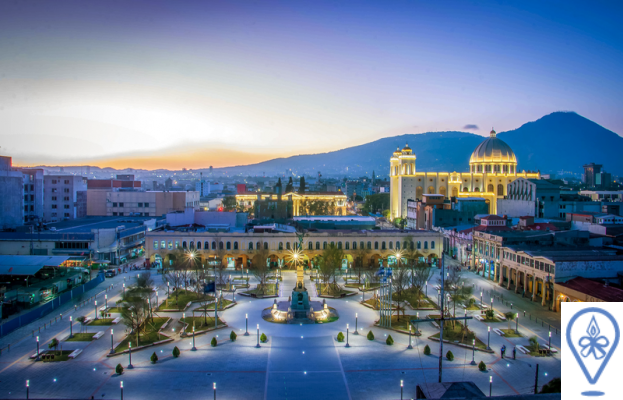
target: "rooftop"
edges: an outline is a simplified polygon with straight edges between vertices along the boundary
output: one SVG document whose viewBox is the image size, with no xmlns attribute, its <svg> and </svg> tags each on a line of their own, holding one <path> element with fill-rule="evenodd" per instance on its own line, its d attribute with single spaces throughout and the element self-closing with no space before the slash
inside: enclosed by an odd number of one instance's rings
<svg viewBox="0 0 623 400">
<path fill-rule="evenodd" d="M 129 228 L 143 225 L 145 221 L 156 219 L 156 217 L 133 217 L 125 216 L 121 217 L 115 216 L 113 217 L 88 217 L 71 220 L 67 220 L 59 222 L 47 224 L 47 228 L 55 228 L 57 232 L 91 232 L 92 229 L 113 229 L 122 226 Z"/>
<path fill-rule="evenodd" d="M 577 247 L 555 246 L 550 247 L 534 246 L 516 246 L 510 245 L 506 247 L 515 252 L 522 252 L 532 257 L 540 257 L 549 259 L 553 262 L 576 261 L 623 261 L 623 255 L 618 255 L 616 249 L 588 247 Z"/>
<path fill-rule="evenodd" d="M 41 256 L 19 255 L 0 255 L 0 275 L 33 275 L 46 266 L 58 267 L 70 258 L 66 256 Z"/>
<path fill-rule="evenodd" d="M 577 277 L 563 283 L 557 283 L 557 285 L 571 289 L 588 295 L 607 302 L 623 302 L 623 290 L 616 287 L 603 285 L 604 283 L 595 281 L 581 277 Z"/>
</svg>

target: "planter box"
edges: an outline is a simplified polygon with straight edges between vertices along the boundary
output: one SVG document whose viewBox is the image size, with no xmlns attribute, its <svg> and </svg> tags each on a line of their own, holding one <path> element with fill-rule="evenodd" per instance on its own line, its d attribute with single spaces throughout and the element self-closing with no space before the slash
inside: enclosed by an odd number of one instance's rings
<svg viewBox="0 0 623 400">
<path fill-rule="evenodd" d="M 100 331 L 93 336 L 93 340 L 96 340 L 100 338 L 104 335 L 105 332 L 104 331 Z"/>
<path fill-rule="evenodd" d="M 444 343 L 453 345 L 472 350 L 472 346 L 467 345 L 459 343 L 456 343 L 445 340 L 443 340 Z M 494 351 L 493 350 L 489 350 L 477 348 L 474 349 L 477 351 L 488 353 L 494 353 Z M 439 342 L 439 338 L 428 337 L 429 340 L 431 340 Z"/>
<path fill-rule="evenodd" d="M 69 354 L 68 358 L 74 359 L 79 355 L 81 354 L 83 350 L 82 349 L 78 349 Z"/>
</svg>

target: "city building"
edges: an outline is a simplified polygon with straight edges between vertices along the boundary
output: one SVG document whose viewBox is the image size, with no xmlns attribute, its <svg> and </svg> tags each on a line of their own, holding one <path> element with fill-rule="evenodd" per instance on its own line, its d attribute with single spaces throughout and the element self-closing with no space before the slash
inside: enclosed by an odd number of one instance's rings
<svg viewBox="0 0 623 400">
<path fill-rule="evenodd" d="M 293 219 L 296 225 L 304 229 L 321 229 L 362 230 L 366 230 L 373 229 L 376 225 L 376 221 L 374 217 L 366 216 L 357 216 L 353 215 L 351 216 L 304 216 L 294 217 Z"/>
<path fill-rule="evenodd" d="M 24 212 L 24 223 L 34 222 L 32 223 L 43 222 L 44 218 L 44 169 L 16 168 L 14 170 L 21 172 L 23 176 L 23 188 L 24 204 L 23 208 Z"/>
<path fill-rule="evenodd" d="M 87 216 L 142 216 L 159 217 L 171 212 L 183 211 L 188 207 L 195 208 L 199 208 L 199 192 L 193 191 L 166 192 L 162 191 L 120 191 L 87 190 Z"/>
<path fill-rule="evenodd" d="M 0 156 L 0 229 L 9 229 L 23 225 L 24 221 L 24 182 L 23 174 L 19 171 L 13 170 L 11 157 Z"/>
<path fill-rule="evenodd" d="M 584 170 L 584 174 L 583 179 L 584 183 L 589 187 L 596 187 L 596 175 L 600 173 L 603 165 L 599 164 L 591 163 L 583 166 Z"/>
<path fill-rule="evenodd" d="M 580 191 L 580 195 L 590 197 L 591 200 L 596 202 L 600 201 L 613 202 L 623 202 L 623 191 L 596 191 L 584 190 Z"/>
<path fill-rule="evenodd" d="M 323 211 L 321 215 L 346 215 L 347 199 L 346 195 L 341 192 L 310 192 L 300 193 L 292 192 L 281 195 L 277 193 L 268 193 L 246 192 L 235 195 L 237 203 L 237 205 L 246 209 L 253 208 L 257 200 L 283 200 L 292 201 L 292 211 L 290 217 L 304 215 L 318 215 L 314 210 L 318 209 Z"/>
<path fill-rule="evenodd" d="M 567 281 L 554 283 L 554 290 L 555 296 L 554 311 L 560 312 L 561 303 L 566 302 L 623 302 L 623 290 L 619 287 L 612 286 L 607 280 L 592 280 L 581 277 L 577 277 Z"/>
<path fill-rule="evenodd" d="M 497 200 L 497 213 L 508 215 L 509 217 L 532 216 L 539 218 L 560 218 L 561 191 L 560 187 L 544 180 L 519 178 L 508 184 L 506 197 Z"/>
<path fill-rule="evenodd" d="M 516 156 L 508 145 L 496 136 L 496 132 L 492 130 L 489 138 L 485 139 L 473 152 L 469 161 L 469 172 L 465 173 L 453 172 L 416 172 L 416 156 L 408 145 L 395 151 L 390 160 L 390 219 L 403 218 L 407 217 L 407 200 L 422 200 L 424 194 L 438 194 L 445 197 L 477 197 L 486 199 L 489 204 L 489 213 L 497 214 L 497 199 L 503 199 L 507 194 L 507 185 L 519 178 L 529 178 L 540 179 L 540 172 L 518 172 Z"/>
<path fill-rule="evenodd" d="M 44 222 L 53 222 L 71 219 L 81 218 L 86 216 L 86 200 L 87 180 L 85 177 L 69 175 L 44 175 Z"/>
<path fill-rule="evenodd" d="M 471 225 L 475 223 L 475 216 L 481 214 L 487 214 L 489 207 L 484 198 L 458 198 L 446 199 L 444 196 L 436 194 L 425 194 L 421 201 L 408 200 L 407 209 L 407 227 L 413 229 L 424 229 L 428 230 L 443 227 L 449 227 L 463 225 Z"/>
</svg>

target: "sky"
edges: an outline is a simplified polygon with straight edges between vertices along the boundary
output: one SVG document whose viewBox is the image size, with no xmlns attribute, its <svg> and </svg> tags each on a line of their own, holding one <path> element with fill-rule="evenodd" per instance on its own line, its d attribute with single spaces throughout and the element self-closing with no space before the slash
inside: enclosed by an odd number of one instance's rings
<svg viewBox="0 0 623 400">
<path fill-rule="evenodd" d="M 248 164 L 278 157 L 331 151 L 394 135 L 460 129 L 485 136 L 493 126 L 498 132 L 513 129 L 557 110 L 574 111 L 617 133 L 623 134 L 623 31 L 619 26 L 623 3 L 619 1 L 326 1 L 160 1 L 101 1 L 0 1 L 0 154 L 13 157 L 14 165 L 91 165 L 120 168 L 168 169 L 215 167 Z"/>
</svg>

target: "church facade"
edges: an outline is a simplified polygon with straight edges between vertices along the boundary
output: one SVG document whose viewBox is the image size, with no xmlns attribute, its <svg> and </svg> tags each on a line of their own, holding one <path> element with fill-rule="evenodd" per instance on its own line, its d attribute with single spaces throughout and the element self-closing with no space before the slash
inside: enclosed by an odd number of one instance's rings
<svg viewBox="0 0 623 400">
<path fill-rule="evenodd" d="M 408 145 L 401 150 L 397 149 L 393 154 L 390 160 L 390 219 L 407 218 L 407 200 L 421 200 L 424 194 L 438 194 L 447 197 L 480 197 L 485 199 L 489 205 L 489 212 L 493 214 L 497 213 L 497 199 L 503 199 L 507 194 L 507 185 L 518 178 L 535 179 L 540 179 L 540 173 L 518 171 L 516 157 L 510 146 L 496 136 L 496 132 L 492 130 L 489 137 L 484 140 L 473 152 L 469 161 L 469 172 L 416 172 L 416 156 Z"/>
</svg>

